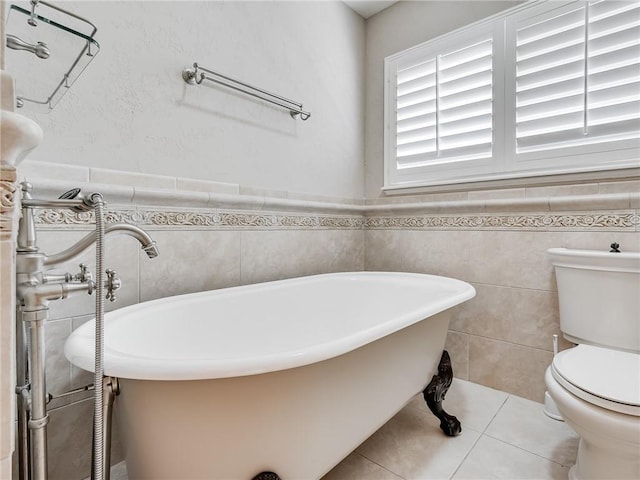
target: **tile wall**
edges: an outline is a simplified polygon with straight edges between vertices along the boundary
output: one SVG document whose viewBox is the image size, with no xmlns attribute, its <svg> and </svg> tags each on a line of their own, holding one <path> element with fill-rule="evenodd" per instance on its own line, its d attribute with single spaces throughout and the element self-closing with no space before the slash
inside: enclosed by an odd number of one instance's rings
<svg viewBox="0 0 640 480">
<path fill-rule="evenodd" d="M 283 230 L 243 229 L 215 230 L 201 229 L 147 228 L 159 247 L 162 256 L 150 261 L 139 249 L 137 241 L 125 236 L 108 237 L 106 250 L 107 266 L 116 270 L 123 283 L 116 302 L 106 305 L 107 310 L 161 297 L 304 275 L 337 271 L 363 270 L 363 230 L 343 229 L 309 230 L 295 228 Z M 92 403 L 91 394 L 78 394 L 68 402 L 53 401 L 49 427 L 50 480 L 69 480 L 86 478 L 90 472 L 90 456 Z M 51 319 L 46 328 L 47 370 L 47 385 L 50 392 L 59 393 L 94 382 L 92 375 L 73 366 L 64 358 L 63 347 L 66 339 L 74 329 L 93 317 L 94 297 L 83 293 L 64 301 L 51 303 Z M 68 247 L 88 231 L 82 230 L 63 231 L 40 229 L 39 241 L 43 251 L 54 253 Z M 64 266 L 60 270 L 75 272 L 79 262 L 87 263 L 91 271 L 95 271 L 94 249 L 89 249 L 85 255 Z M 116 440 L 112 461 L 122 460 L 122 449 Z"/>
<path fill-rule="evenodd" d="M 268 198 L 259 190 L 244 188 L 246 195 L 239 195 L 239 188 L 230 186 L 203 182 L 199 193 L 187 193 L 165 187 L 181 182 L 167 182 L 167 176 L 154 183 L 153 177 L 137 178 L 132 175 L 117 185 L 73 183 L 84 187 L 83 191 L 101 191 L 109 203 L 107 222 L 132 221 L 146 229 L 158 244 L 161 256 L 150 261 L 140 249 L 138 242 L 126 235 L 108 236 L 106 243 L 106 266 L 116 270 L 123 284 L 115 303 L 106 303 L 107 311 L 140 302 L 168 296 L 298 276 L 341 271 L 360 271 L 364 269 L 364 243 L 363 220 L 358 208 L 342 199 L 321 203 L 316 197 L 290 198 L 291 194 L 273 194 Z M 86 478 L 90 472 L 90 456 L 92 403 L 91 394 L 84 393 L 51 403 L 49 431 L 50 480 L 70 480 Z M 63 301 L 50 302 L 51 318 L 46 327 L 47 387 L 51 393 L 61 393 L 93 382 L 92 375 L 73 366 L 64 357 L 63 348 L 65 340 L 76 327 L 93 318 L 95 296 L 78 294 Z M 93 230 L 92 218 L 55 210 L 44 210 L 37 215 L 38 243 L 43 252 L 53 254 L 65 249 Z M 34 198 L 53 198 L 72 186 L 65 180 L 37 180 L 26 165 L 20 177 L 31 179 L 34 185 Z M 77 272 L 79 263 L 85 263 L 95 272 L 95 249 L 90 247 L 83 255 L 55 270 Z M 124 455 L 116 432 L 112 462 L 117 463 Z M 35 170 L 45 171 L 46 165 L 40 164 Z M 137 195 L 136 207 L 132 202 Z"/>
<path fill-rule="evenodd" d="M 153 178 L 136 179 L 132 177 L 116 186 L 91 183 L 83 186 L 103 192 L 110 204 L 108 221 L 133 221 L 149 231 L 159 245 L 161 257 L 150 261 L 139 249 L 136 241 L 123 235 L 107 240 L 107 266 L 116 269 L 124 285 L 115 304 L 106 305 L 111 309 L 172 295 L 318 273 L 355 270 L 398 270 L 451 276 L 471 282 L 477 290 L 477 297 L 459 308 L 451 324 L 446 348 L 452 353 L 455 376 L 540 402 L 544 393 L 543 372 L 552 359 L 552 334 L 559 333 L 557 297 L 553 270 L 546 257 L 546 249 L 557 246 L 605 249 L 615 240 L 627 251 L 640 251 L 640 181 L 506 191 L 439 194 L 360 201 L 350 199 L 313 197 L 202 182 L 197 190 L 181 191 L 177 180 L 154 185 Z M 50 435 L 51 479 L 79 480 L 89 475 L 89 458 L 91 401 L 86 393 L 52 404 Z M 67 363 L 61 349 L 72 330 L 92 317 L 94 297 L 80 295 L 51 305 L 52 319 L 47 326 L 48 386 L 53 394 L 91 382 L 90 376 Z M 60 251 L 93 229 L 89 218 L 46 210 L 38 216 L 39 243 L 44 252 Z M 49 198 L 71 186 L 63 179 L 35 181 L 35 196 Z M 92 249 L 62 268 L 74 272 L 80 262 L 94 265 Z M 115 441 L 114 463 L 122 459 L 122 447 Z"/>
<path fill-rule="evenodd" d="M 370 201 L 365 228 L 365 266 L 367 270 L 399 270 L 451 276 L 470 282 L 476 289 L 477 297 L 462 306 L 451 323 L 447 347 L 452 355 L 454 372 L 457 377 L 541 402 L 545 391 L 543 375 L 552 358 L 552 334 L 559 334 L 558 298 L 554 272 L 545 250 L 555 247 L 607 250 L 615 240 L 627 251 L 640 251 L 639 181 L 607 183 L 419 196 Z M 560 348 L 571 345 L 561 338 Z"/>
</svg>

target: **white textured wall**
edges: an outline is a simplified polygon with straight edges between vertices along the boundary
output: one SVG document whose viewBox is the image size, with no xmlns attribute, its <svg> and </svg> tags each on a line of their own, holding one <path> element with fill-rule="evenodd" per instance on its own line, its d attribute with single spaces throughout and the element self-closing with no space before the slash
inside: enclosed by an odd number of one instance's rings
<svg viewBox="0 0 640 480">
<path fill-rule="evenodd" d="M 383 91 L 384 69 L 384 58 L 391 55 L 497 13 L 520 3 L 515 0 L 509 1 L 401 1 L 369 19 L 367 25 L 366 86 L 366 113 L 365 130 L 366 134 L 365 161 L 365 194 L 369 199 L 381 196 L 380 188 L 383 184 L 383 133 L 384 105 Z"/>
<path fill-rule="evenodd" d="M 46 140 L 29 159 L 60 163 L 234 183 L 257 188 L 321 195 L 359 197 L 363 195 L 365 21 L 343 3 L 336 1 L 253 2 L 236 1 L 140 2 L 93 1 L 89 2 L 64 2 L 64 6 L 96 23 L 101 51 L 76 84 L 49 115 L 31 115 L 43 128 Z M 181 70 L 196 61 L 204 66 L 303 103 L 312 116 L 307 122 L 291 119 L 287 111 L 219 87 L 186 85 L 181 78 Z"/>
</svg>

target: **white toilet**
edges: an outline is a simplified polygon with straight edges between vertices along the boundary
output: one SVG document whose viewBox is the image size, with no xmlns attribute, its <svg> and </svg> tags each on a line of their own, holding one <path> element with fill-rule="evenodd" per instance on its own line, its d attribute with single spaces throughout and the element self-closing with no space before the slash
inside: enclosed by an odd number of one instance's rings
<svg viewBox="0 0 640 480">
<path fill-rule="evenodd" d="M 553 247 L 548 252 L 556 273 L 560 311 L 560 324 L 564 337 L 578 345 L 555 355 L 552 364 L 546 371 L 545 380 L 548 391 L 562 417 L 580 436 L 577 461 L 568 474 L 571 480 L 640 479 L 640 253 L 611 253 L 604 251 L 574 250 Z"/>
</svg>

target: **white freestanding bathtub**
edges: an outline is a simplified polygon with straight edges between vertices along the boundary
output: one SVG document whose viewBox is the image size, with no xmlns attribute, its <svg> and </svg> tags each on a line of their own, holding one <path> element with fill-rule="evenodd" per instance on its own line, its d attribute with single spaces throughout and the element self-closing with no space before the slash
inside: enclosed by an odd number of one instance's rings
<svg viewBox="0 0 640 480">
<path fill-rule="evenodd" d="M 451 308 L 475 296 L 473 286 L 459 280 L 422 274 L 362 272 L 319 275 L 165 298 L 128 307 L 105 315 L 105 374 L 119 379 L 121 393 L 115 405 L 123 435 L 129 479 L 200 479 L 249 480 L 261 472 L 273 471 L 284 480 L 318 479 L 325 474 L 425 388 L 435 373 L 444 347 Z M 75 331 L 68 339 L 64 352 L 71 362 L 85 370 L 94 370 L 94 325 L 91 321 Z"/>
</svg>

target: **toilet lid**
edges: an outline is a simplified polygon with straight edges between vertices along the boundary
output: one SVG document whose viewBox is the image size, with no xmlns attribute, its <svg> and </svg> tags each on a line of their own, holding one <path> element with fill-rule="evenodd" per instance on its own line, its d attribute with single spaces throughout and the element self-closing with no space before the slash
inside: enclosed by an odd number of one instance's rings
<svg viewBox="0 0 640 480">
<path fill-rule="evenodd" d="M 640 415 L 640 354 L 626 352 L 588 345 L 579 345 L 573 348 L 560 352 L 553 358 L 553 370 L 562 378 L 555 378 L 584 400 L 607 409 L 633 415 Z"/>
</svg>

